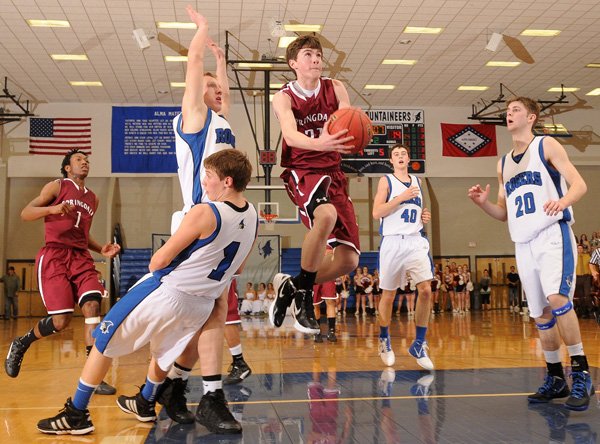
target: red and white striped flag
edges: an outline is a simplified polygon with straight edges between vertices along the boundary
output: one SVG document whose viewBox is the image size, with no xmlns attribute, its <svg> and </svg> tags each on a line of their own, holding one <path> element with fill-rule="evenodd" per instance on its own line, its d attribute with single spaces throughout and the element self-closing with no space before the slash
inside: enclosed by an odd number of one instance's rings
<svg viewBox="0 0 600 444">
<path fill-rule="evenodd" d="M 69 150 L 78 149 L 88 155 L 91 154 L 91 118 L 30 118 L 30 127 L 29 154 L 60 155 L 65 155 Z"/>
</svg>

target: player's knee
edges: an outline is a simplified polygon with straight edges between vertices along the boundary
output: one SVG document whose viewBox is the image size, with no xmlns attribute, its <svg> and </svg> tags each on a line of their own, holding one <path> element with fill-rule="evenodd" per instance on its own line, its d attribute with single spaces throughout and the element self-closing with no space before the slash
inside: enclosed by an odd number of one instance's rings
<svg viewBox="0 0 600 444">
<path fill-rule="evenodd" d="M 62 331 L 63 330 L 67 327 L 68 327 L 72 318 L 72 315 L 66 315 L 62 314 L 60 315 L 56 315 L 52 316 L 52 323 L 56 332 Z"/>
<path fill-rule="evenodd" d="M 100 312 L 100 302 L 103 296 L 98 292 L 94 292 L 83 296 L 80 301 L 80 306 L 82 313 L 85 317 L 95 317 L 99 316 Z"/>
<path fill-rule="evenodd" d="M 552 317 L 551 319 L 541 318 L 537 318 L 536 321 L 536 327 L 540 330 L 548 330 L 552 328 L 553 328 L 556 323 L 556 317 Z"/>
<path fill-rule="evenodd" d="M 573 305 L 571 300 L 567 300 L 567 302 L 562 306 L 556 309 L 552 309 L 552 314 L 556 317 L 565 315 L 566 314 L 573 309 Z"/>
<path fill-rule="evenodd" d="M 316 228 L 322 227 L 325 230 L 331 231 L 333 228 L 337 220 L 337 212 L 335 208 L 332 204 L 322 204 L 317 207 L 313 212 L 313 227 Z"/>
</svg>

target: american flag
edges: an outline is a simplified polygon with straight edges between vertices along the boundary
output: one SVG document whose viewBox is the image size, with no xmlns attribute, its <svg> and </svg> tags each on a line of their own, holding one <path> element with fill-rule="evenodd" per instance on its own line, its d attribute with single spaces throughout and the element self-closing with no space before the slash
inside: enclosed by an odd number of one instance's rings
<svg viewBox="0 0 600 444">
<path fill-rule="evenodd" d="M 57 155 L 63 155 L 70 150 L 76 148 L 87 154 L 91 154 L 91 118 L 30 118 L 30 128 L 29 153 L 34 154 Z"/>
</svg>

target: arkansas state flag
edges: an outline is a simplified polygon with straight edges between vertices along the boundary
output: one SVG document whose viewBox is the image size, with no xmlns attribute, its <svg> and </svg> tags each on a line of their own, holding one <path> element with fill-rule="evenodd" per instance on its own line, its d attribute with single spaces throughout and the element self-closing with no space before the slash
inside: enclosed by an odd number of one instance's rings
<svg viewBox="0 0 600 444">
<path fill-rule="evenodd" d="M 442 155 L 452 157 L 472 157 L 497 156 L 496 131 L 495 125 L 477 124 L 451 124 L 441 123 L 443 147 Z"/>
</svg>

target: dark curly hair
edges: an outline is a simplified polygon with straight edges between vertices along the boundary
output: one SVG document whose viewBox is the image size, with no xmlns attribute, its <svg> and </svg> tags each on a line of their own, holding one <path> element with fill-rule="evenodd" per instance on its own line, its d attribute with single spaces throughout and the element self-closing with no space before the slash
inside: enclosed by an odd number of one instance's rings
<svg viewBox="0 0 600 444">
<path fill-rule="evenodd" d="M 87 154 L 82 151 L 78 149 L 73 149 L 69 151 L 68 151 L 64 158 L 63 158 L 60 171 L 64 178 L 65 178 L 69 175 L 65 169 L 66 166 L 70 165 L 70 161 L 73 154 L 79 153 L 84 155 L 87 156 Z"/>
</svg>

